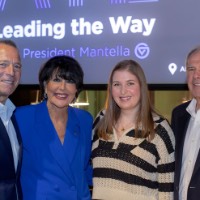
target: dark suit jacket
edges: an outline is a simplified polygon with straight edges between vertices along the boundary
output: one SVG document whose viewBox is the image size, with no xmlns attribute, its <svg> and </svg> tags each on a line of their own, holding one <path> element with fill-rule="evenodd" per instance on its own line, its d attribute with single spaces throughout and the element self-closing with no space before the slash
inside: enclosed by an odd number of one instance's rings
<svg viewBox="0 0 200 200">
<path fill-rule="evenodd" d="M 20 170 L 21 166 L 22 150 L 22 146 L 21 139 L 14 117 L 11 118 L 11 119 L 16 131 L 17 137 L 19 144 L 20 148 L 19 153 L 19 159 L 18 163 L 17 172 L 15 172 L 14 162 L 12 150 L 10 141 L 5 127 L 1 119 L 0 117 L 0 200 L 17 200 L 17 198 L 16 189 L 18 192 L 18 200 L 22 200 L 22 195 L 20 183 Z"/>
<path fill-rule="evenodd" d="M 190 102 L 188 102 L 178 106 L 173 110 L 172 114 L 172 118 L 171 125 L 175 135 L 176 140 L 175 155 L 175 180 L 174 178 L 175 183 L 174 184 L 175 188 L 174 195 L 174 200 L 178 200 L 179 186 L 180 177 L 181 171 L 182 158 L 184 142 L 187 129 L 191 115 L 186 111 L 186 109 Z M 199 200 L 200 198 L 200 153 L 199 153 L 195 164 L 193 173 L 189 184 L 188 191 L 187 200 Z"/>
</svg>

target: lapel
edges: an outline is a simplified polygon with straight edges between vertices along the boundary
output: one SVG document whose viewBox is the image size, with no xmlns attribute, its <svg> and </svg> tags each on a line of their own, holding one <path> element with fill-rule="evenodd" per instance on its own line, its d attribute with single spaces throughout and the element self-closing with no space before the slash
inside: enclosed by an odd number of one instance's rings
<svg viewBox="0 0 200 200">
<path fill-rule="evenodd" d="M 18 140 L 19 146 L 18 164 L 17 169 L 17 176 L 20 174 L 20 172 L 19 174 L 22 162 L 22 141 L 18 126 L 15 118 L 13 114 L 11 118 L 14 128 L 15 128 L 16 135 Z"/>
<path fill-rule="evenodd" d="M 10 164 L 14 167 L 14 160 L 13 156 L 12 149 L 9 137 L 6 129 L 0 117 L 0 128 L 1 132 L 0 136 L 2 141 L 3 141 L 3 144 L 5 144 L 6 152 L 6 156 L 7 154 L 10 159 Z M 14 169 L 12 170 L 16 171 Z"/>
<path fill-rule="evenodd" d="M 46 101 L 43 102 L 37 106 L 36 111 L 36 127 L 35 127 L 37 132 L 41 135 L 41 138 L 44 142 L 44 144 L 49 146 L 50 150 L 50 152 L 60 168 L 72 183 L 74 182 L 74 179 L 71 167 L 70 166 L 70 162 L 67 157 L 62 144 L 61 143 L 58 137 L 55 129 L 49 115 L 46 104 Z"/>
<path fill-rule="evenodd" d="M 77 149 L 79 145 L 78 146 L 80 139 L 80 123 L 78 118 L 73 108 L 69 106 L 68 109 L 68 121 L 67 125 L 65 138 L 63 146 L 65 153 L 67 156 L 70 163 L 71 163 L 74 157 L 75 156 L 78 149 Z M 70 148 L 70 152 L 69 150 Z"/>
<path fill-rule="evenodd" d="M 180 116 L 178 124 L 179 124 L 179 127 L 177 129 L 175 137 L 176 137 L 176 153 L 175 151 L 176 156 L 176 160 L 175 165 L 176 163 L 176 169 L 177 177 L 180 177 L 180 175 L 182 164 L 182 159 L 184 143 L 185 138 L 187 130 L 188 124 L 189 124 L 190 116 L 188 112 L 187 113 L 186 108 L 184 108 L 183 114 Z"/>
</svg>

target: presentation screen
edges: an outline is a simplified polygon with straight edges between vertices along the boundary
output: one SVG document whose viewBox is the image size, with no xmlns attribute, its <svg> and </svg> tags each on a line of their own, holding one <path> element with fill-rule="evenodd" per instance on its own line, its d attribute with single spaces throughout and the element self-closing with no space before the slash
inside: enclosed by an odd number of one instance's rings
<svg viewBox="0 0 200 200">
<path fill-rule="evenodd" d="M 21 84 L 38 84 L 38 72 L 43 63 L 52 57 L 58 55 L 68 55 L 73 57 L 78 60 L 84 71 L 84 84 L 107 84 L 110 72 L 119 61 L 126 59 L 133 59 L 140 63 L 145 72 L 148 84 L 186 84 L 186 78 L 185 58 L 190 49 L 200 44 L 200 0 L 0 0 L 0 39 L 11 39 L 16 42 L 20 50 L 23 66 Z"/>
</svg>

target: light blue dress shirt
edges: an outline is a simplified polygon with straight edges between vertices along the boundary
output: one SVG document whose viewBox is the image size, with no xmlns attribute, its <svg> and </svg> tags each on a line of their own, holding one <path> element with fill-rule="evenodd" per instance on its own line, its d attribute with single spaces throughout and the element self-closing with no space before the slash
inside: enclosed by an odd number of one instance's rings
<svg viewBox="0 0 200 200">
<path fill-rule="evenodd" d="M 15 170 L 17 170 L 18 161 L 19 153 L 19 145 L 16 134 L 14 127 L 11 120 L 11 117 L 15 108 L 14 104 L 8 99 L 7 99 L 5 103 L 5 104 L 0 103 L 0 116 L 3 123 L 7 131 L 10 141 L 12 149 L 13 155 L 14 160 Z"/>
</svg>

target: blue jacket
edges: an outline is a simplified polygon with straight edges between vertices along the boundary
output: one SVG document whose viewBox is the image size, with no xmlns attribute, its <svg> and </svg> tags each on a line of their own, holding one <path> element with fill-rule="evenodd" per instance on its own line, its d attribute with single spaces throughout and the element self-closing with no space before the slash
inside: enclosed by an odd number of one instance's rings
<svg viewBox="0 0 200 200">
<path fill-rule="evenodd" d="M 87 200 L 91 199 L 88 185 L 92 185 L 92 170 L 89 164 L 91 149 L 91 141 L 92 119 L 91 115 L 87 112 L 83 110 L 68 106 L 68 122 L 66 130 L 65 140 L 63 144 L 61 144 L 54 127 L 49 116 L 46 104 L 46 101 L 41 103 L 36 105 L 23 106 L 18 108 L 15 113 L 16 119 L 18 123 L 22 138 L 23 146 L 23 154 L 21 174 L 21 180 L 23 196 L 24 200 Z"/>
</svg>

